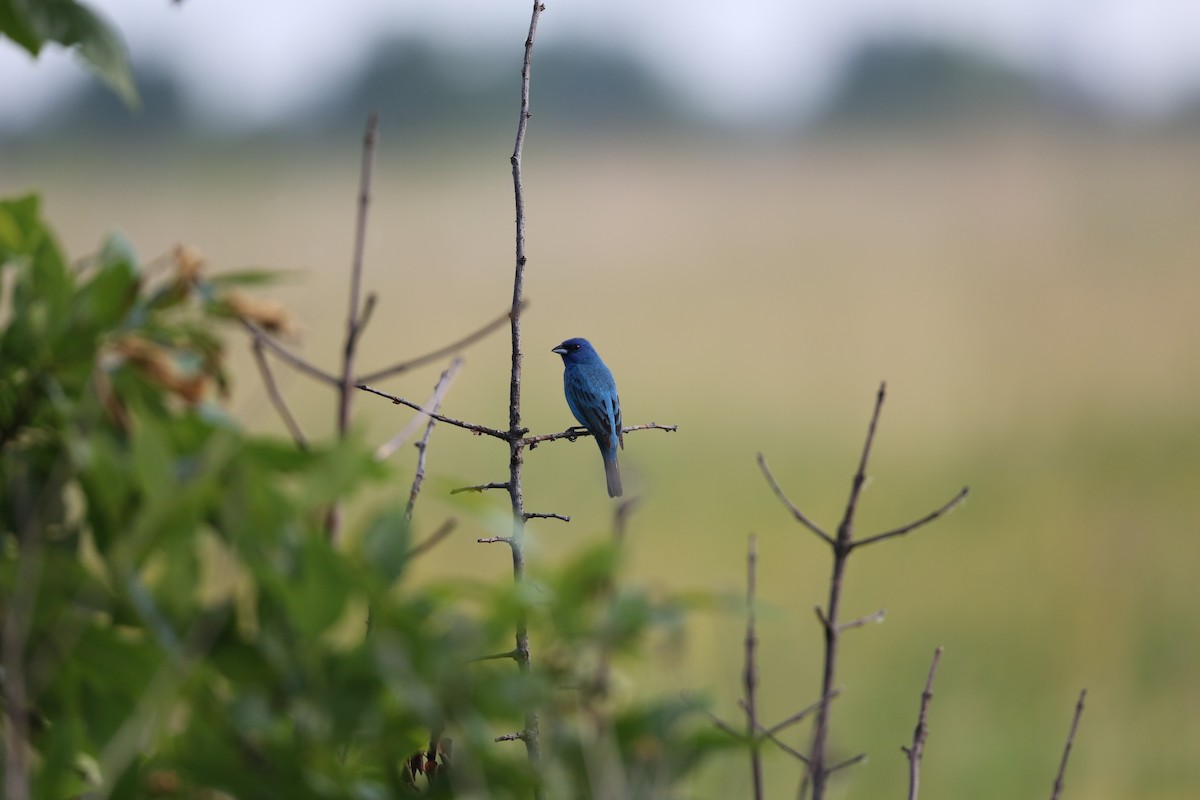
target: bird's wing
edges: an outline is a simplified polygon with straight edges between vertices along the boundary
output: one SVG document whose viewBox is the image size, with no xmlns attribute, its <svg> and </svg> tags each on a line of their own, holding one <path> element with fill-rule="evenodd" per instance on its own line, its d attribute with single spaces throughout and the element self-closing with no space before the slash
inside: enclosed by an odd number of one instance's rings
<svg viewBox="0 0 1200 800">
<path fill-rule="evenodd" d="M 597 440 L 603 450 L 611 448 L 613 430 L 609 404 L 606 400 L 606 392 L 597 390 L 585 374 L 572 370 L 567 373 L 566 387 L 569 405 L 577 418 Z"/>
</svg>

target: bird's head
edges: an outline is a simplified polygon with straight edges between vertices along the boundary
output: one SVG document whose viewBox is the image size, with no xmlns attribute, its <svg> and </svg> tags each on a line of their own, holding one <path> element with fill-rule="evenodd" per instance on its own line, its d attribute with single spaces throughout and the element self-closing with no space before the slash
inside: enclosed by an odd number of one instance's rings
<svg viewBox="0 0 1200 800">
<path fill-rule="evenodd" d="M 586 339 L 580 338 L 571 338 L 554 347 L 551 352 L 557 353 L 562 357 L 564 364 L 581 363 L 598 358 L 596 351 Z"/>
</svg>

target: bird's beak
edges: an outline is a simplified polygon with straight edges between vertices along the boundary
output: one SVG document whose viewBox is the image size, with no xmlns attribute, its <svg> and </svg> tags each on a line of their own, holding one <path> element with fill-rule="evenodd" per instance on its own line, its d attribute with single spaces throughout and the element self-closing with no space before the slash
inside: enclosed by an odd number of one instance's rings
<svg viewBox="0 0 1200 800">
<path fill-rule="evenodd" d="M 567 354 L 567 349 L 561 345 L 552 349 L 551 352 L 558 354 L 561 356 Z"/>
</svg>

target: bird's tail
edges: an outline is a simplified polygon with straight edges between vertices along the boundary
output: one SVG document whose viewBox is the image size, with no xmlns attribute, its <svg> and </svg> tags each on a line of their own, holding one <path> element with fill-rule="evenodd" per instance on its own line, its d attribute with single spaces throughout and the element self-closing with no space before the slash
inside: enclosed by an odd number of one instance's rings
<svg viewBox="0 0 1200 800">
<path fill-rule="evenodd" d="M 610 498 L 620 497 L 623 493 L 620 474 L 615 447 L 612 453 L 603 453 L 603 458 L 607 481 L 607 491 Z"/>
</svg>

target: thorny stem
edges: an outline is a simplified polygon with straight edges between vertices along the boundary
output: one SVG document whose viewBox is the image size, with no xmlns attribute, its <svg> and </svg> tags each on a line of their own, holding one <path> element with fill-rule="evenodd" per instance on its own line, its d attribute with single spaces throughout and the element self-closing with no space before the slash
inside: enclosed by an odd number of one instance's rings
<svg viewBox="0 0 1200 800">
<path fill-rule="evenodd" d="M 513 531 L 510 542 L 514 581 L 522 584 L 525 579 L 524 535 L 526 520 L 522 484 L 523 446 L 521 439 L 525 431 L 521 426 L 521 375 L 523 355 L 520 323 L 526 262 L 526 218 L 521 164 L 529 117 L 529 98 L 532 55 L 537 26 L 544 5 L 538 0 L 534 0 L 528 33 L 525 43 L 521 79 L 519 119 L 511 159 L 515 212 L 515 266 L 510 320 L 511 340 L 511 367 L 508 439 L 510 453 L 508 490 L 511 502 Z M 538 770 L 541 757 L 538 713 L 534 707 L 526 710 L 522 736 L 530 763 Z M 527 621 L 523 614 L 517 621 L 515 635 L 516 660 L 521 671 L 527 673 L 532 669 Z M 544 798 L 544 791 L 540 787 L 534 794 L 539 799 Z"/>
</svg>

